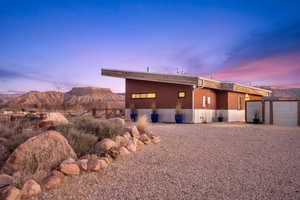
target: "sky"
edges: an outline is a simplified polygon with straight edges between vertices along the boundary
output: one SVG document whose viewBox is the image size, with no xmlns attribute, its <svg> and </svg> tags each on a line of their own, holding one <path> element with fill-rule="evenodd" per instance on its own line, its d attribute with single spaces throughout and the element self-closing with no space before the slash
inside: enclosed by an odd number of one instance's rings
<svg viewBox="0 0 300 200">
<path fill-rule="evenodd" d="M 181 69 L 187 74 L 197 75 L 224 81 L 233 81 L 245 84 L 256 85 L 269 85 L 291 87 L 300 87 L 300 0 L 292 0 L 179 0 L 75 0 L 0 0 L 0 91 L 58 90 L 65 91 L 73 87 L 88 86 L 110 88 L 116 92 L 124 92 L 124 80 L 111 77 L 103 77 L 100 72 L 101 68 L 145 71 L 148 66 L 151 72 L 176 73 L 177 68 Z"/>
</svg>

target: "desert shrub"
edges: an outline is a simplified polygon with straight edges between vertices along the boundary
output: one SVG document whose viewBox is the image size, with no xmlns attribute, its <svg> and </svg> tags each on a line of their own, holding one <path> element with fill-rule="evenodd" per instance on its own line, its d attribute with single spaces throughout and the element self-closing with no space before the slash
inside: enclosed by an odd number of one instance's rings
<svg viewBox="0 0 300 200">
<path fill-rule="evenodd" d="M 147 127 L 149 126 L 149 124 L 148 119 L 146 115 L 142 115 L 144 116 L 141 116 L 138 120 L 136 125 L 138 130 L 141 132 L 145 132 Z"/>
<path fill-rule="evenodd" d="M 56 130 L 62 134 L 68 141 L 71 146 L 75 152 L 79 157 L 85 155 L 85 154 L 93 152 L 94 146 L 98 139 L 96 136 L 88 133 L 83 132 L 83 131 L 76 128 L 70 125 L 62 125 L 57 127 L 56 126 Z"/>
<path fill-rule="evenodd" d="M 5 122 L 0 123 L 0 137 L 6 138 L 8 139 L 14 136 L 14 135 L 21 134 L 23 130 L 22 126 L 21 125 L 18 121 L 14 121 L 16 122 L 9 122 L 3 123 Z"/>
<path fill-rule="evenodd" d="M 114 147 L 108 150 L 99 150 L 92 153 L 94 153 L 101 157 L 105 157 L 109 156 L 114 159 L 118 159 L 117 158 L 120 154 L 119 150 L 117 149 L 119 148 Z"/>
<path fill-rule="evenodd" d="M 121 134 L 123 130 L 123 128 L 121 124 L 115 123 L 110 122 L 112 121 L 105 120 L 101 120 L 101 121 L 91 118 L 80 118 L 74 122 L 74 126 L 78 129 L 83 131 L 89 134 L 92 134 L 98 137 L 99 140 L 101 140 L 105 138 L 113 138 L 116 136 Z"/>
</svg>

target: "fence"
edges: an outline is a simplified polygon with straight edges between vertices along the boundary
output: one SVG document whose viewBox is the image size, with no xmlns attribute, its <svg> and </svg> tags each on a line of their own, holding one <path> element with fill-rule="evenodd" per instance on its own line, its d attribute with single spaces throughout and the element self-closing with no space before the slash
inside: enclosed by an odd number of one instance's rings
<svg viewBox="0 0 300 200">
<path fill-rule="evenodd" d="M 250 123 L 254 122 L 258 118 L 260 123 L 269 124 L 288 126 L 300 126 L 300 99 L 287 99 L 279 98 L 277 99 L 266 100 L 258 101 L 260 100 L 247 101 L 246 104 L 245 120 Z"/>
</svg>

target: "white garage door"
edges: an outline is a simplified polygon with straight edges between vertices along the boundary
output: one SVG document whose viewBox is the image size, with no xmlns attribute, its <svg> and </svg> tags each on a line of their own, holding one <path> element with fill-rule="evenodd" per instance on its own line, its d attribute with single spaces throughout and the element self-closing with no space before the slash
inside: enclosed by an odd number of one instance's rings
<svg viewBox="0 0 300 200">
<path fill-rule="evenodd" d="M 297 126 L 298 124 L 298 116 L 297 111 L 298 113 L 298 106 L 297 102 L 289 101 L 282 101 L 278 102 L 274 101 L 273 104 L 273 124 L 276 125 L 293 126 Z"/>
</svg>

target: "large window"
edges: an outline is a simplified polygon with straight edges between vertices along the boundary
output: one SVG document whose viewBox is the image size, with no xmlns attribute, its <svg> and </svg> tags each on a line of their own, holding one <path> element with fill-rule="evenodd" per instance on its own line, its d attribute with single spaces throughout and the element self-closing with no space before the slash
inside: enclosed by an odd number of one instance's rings
<svg viewBox="0 0 300 200">
<path fill-rule="evenodd" d="M 156 93 L 135 93 L 131 95 L 131 98 L 134 99 L 151 99 L 156 98 Z"/>
</svg>

